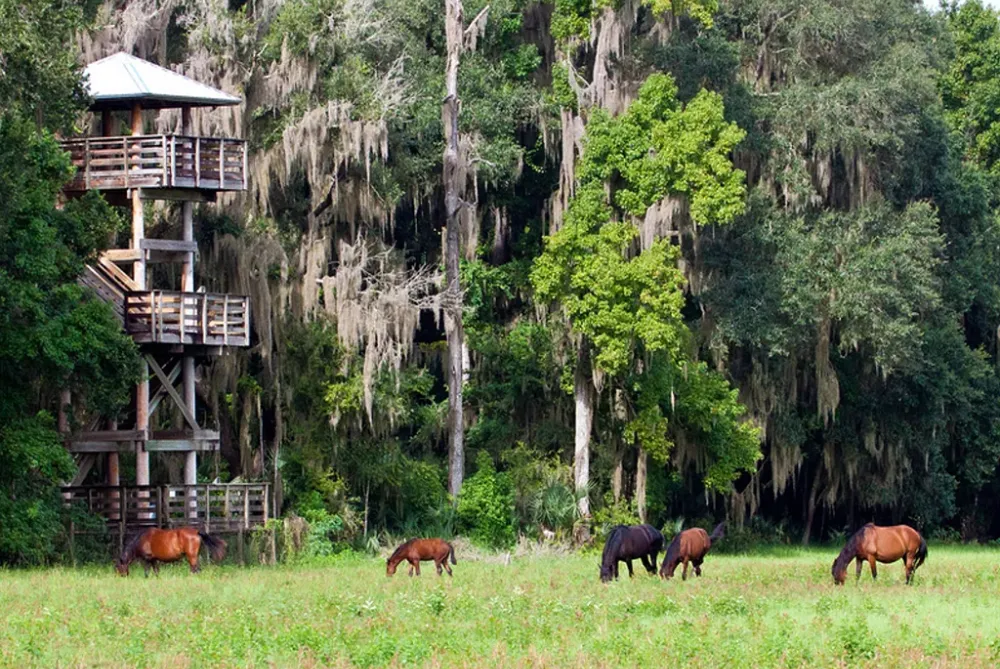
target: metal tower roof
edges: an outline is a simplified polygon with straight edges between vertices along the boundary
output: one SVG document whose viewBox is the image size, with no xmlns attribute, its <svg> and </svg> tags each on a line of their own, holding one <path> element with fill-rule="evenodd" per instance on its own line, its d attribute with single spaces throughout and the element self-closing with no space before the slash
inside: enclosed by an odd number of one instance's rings
<svg viewBox="0 0 1000 669">
<path fill-rule="evenodd" d="M 94 62 L 85 68 L 88 91 L 94 100 L 90 110 L 97 111 L 108 109 L 131 109 L 133 102 L 139 102 L 144 109 L 175 108 L 185 106 L 222 106 L 239 104 L 241 99 L 149 62 L 121 52 Z"/>
</svg>

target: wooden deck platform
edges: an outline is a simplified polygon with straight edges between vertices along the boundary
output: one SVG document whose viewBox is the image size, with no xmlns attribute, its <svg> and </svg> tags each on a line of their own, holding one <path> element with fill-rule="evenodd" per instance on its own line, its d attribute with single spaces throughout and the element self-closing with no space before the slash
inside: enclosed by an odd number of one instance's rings
<svg viewBox="0 0 1000 669">
<path fill-rule="evenodd" d="M 81 138 L 60 141 L 61 146 L 70 154 L 72 163 L 77 169 L 75 177 L 63 188 L 67 191 L 106 190 L 120 190 L 137 188 L 190 189 L 213 191 L 239 191 L 247 189 L 247 146 L 245 140 L 223 138 L 195 137 L 171 134 Z"/>
</svg>

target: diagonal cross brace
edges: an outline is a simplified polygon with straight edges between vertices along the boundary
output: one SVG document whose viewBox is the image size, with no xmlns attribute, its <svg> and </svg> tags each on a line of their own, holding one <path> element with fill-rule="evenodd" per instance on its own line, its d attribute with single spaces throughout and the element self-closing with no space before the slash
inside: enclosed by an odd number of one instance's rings
<svg viewBox="0 0 1000 669">
<path fill-rule="evenodd" d="M 156 392 L 150 401 L 149 410 L 150 415 L 154 412 L 166 394 L 166 390 L 161 387 Z M 168 374 L 168 379 L 171 386 L 173 385 L 180 376 L 182 366 L 179 360 L 178 360 Z"/>
<path fill-rule="evenodd" d="M 170 396 L 181 411 L 190 428 L 194 430 L 200 430 L 194 415 L 173 386 L 166 374 L 153 357 L 152 355 L 146 353 L 145 358 L 152 370 L 162 383 L 163 387 Z"/>
</svg>

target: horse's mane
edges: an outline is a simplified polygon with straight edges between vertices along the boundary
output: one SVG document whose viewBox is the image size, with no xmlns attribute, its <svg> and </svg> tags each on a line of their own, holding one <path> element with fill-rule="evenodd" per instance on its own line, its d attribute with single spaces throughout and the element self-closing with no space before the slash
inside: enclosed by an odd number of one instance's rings
<svg viewBox="0 0 1000 669">
<path fill-rule="evenodd" d="M 681 532 L 678 532 L 673 538 L 667 549 L 666 553 L 665 553 L 662 564 L 667 565 L 677 562 L 679 558 Z"/>
<path fill-rule="evenodd" d="M 390 561 L 398 556 L 407 548 L 418 539 L 414 538 L 406 541 L 402 544 L 393 552 L 389 558 Z"/>
<path fill-rule="evenodd" d="M 858 530 L 850 537 L 842 550 L 834 562 L 833 569 L 835 574 L 845 569 L 856 556 L 859 543 L 862 541 L 865 530 L 874 524 L 868 523 Z"/>
<path fill-rule="evenodd" d="M 609 533 L 602 556 L 602 565 L 607 565 L 612 562 L 617 554 L 616 552 L 622 541 L 622 534 L 626 527 L 625 525 L 618 525 L 613 527 Z"/>
<path fill-rule="evenodd" d="M 146 530 L 143 530 L 136 533 L 125 543 L 119 558 L 120 562 L 130 562 L 134 560 L 137 547 Z"/>
</svg>

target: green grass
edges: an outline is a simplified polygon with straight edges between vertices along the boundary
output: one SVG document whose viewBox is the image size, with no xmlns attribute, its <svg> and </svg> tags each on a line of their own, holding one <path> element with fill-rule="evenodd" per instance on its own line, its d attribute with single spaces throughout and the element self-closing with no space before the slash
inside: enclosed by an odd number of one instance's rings
<svg viewBox="0 0 1000 669">
<path fill-rule="evenodd" d="M 0 666 L 352 666 L 419 665 L 442 666 L 738 666 L 994 666 L 1000 663 L 1000 550 L 933 546 L 912 587 L 904 586 L 902 564 L 881 565 L 879 582 L 872 583 L 866 569 L 861 583 L 835 589 L 828 573 L 835 551 L 803 550 L 751 556 L 709 555 L 701 579 L 662 581 L 642 575 L 605 586 L 598 581 L 597 555 L 516 558 L 508 565 L 459 559 L 454 579 L 438 578 L 427 563 L 420 578 L 408 578 L 402 568 L 392 580 L 385 577 L 383 561 L 355 556 L 327 566 L 262 568 L 210 567 L 193 577 L 181 566 L 164 567 L 159 578 L 143 578 L 139 568 L 127 579 L 118 578 L 107 568 L 0 571 Z"/>
</svg>

